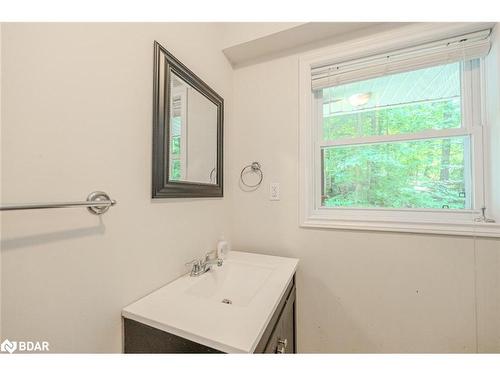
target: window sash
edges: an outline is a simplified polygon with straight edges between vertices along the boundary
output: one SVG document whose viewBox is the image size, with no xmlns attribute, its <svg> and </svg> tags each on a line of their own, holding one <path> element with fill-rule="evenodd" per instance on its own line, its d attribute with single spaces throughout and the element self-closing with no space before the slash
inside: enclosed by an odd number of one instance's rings
<svg viewBox="0 0 500 375">
<path fill-rule="evenodd" d="M 485 205 L 484 201 L 483 138 L 483 132 L 481 120 L 481 101 L 480 97 L 481 91 L 481 63 L 479 59 L 461 62 L 461 97 L 462 119 L 460 128 L 442 129 L 434 129 L 416 133 L 376 136 L 345 138 L 327 141 L 323 141 L 323 110 L 322 89 L 312 91 L 313 105 L 313 120 L 312 135 L 314 140 L 314 164 L 313 173 L 314 209 L 331 211 L 336 210 L 344 211 L 353 210 L 369 210 L 373 212 L 424 212 L 431 213 L 444 212 L 465 214 L 475 212 Z M 460 209 L 396 208 L 389 208 L 379 207 L 375 208 L 351 207 L 326 207 L 322 205 L 323 169 L 321 154 L 323 148 L 328 147 L 382 143 L 453 137 L 456 136 L 470 136 L 470 165 L 465 165 L 466 183 L 470 181 L 471 186 L 466 187 L 469 194 L 471 209 Z"/>
<path fill-rule="evenodd" d="M 461 128 L 435 129 L 430 129 L 419 132 L 411 133 L 404 133 L 391 135 L 346 137 L 333 140 L 323 141 L 322 89 L 313 90 L 313 95 L 315 103 L 316 124 L 318 133 L 318 138 L 316 138 L 321 146 L 352 145 L 359 144 L 408 140 L 416 140 L 426 138 L 437 138 L 450 136 L 471 135 L 474 124 L 480 122 L 473 116 L 473 107 L 468 103 L 472 100 L 475 81 L 479 82 L 480 77 L 476 77 L 473 71 L 478 71 L 479 63 L 479 59 L 465 61 L 460 63 L 461 79 Z M 478 92 L 474 96 L 478 97 Z M 373 107 L 371 110 L 377 109 Z M 361 79 L 358 82 L 365 80 Z"/>
<path fill-rule="evenodd" d="M 324 176 L 325 171 L 324 166 L 324 156 L 321 154 L 321 179 L 320 183 L 321 189 L 320 209 L 327 208 L 338 209 L 336 208 L 352 209 L 356 208 L 361 209 L 373 209 L 392 210 L 415 211 L 425 210 L 437 212 L 445 210 L 452 212 L 456 212 L 471 211 L 473 208 L 473 195 L 472 164 L 471 146 L 472 136 L 467 135 L 458 137 L 465 138 L 464 145 L 464 176 L 465 206 L 466 208 L 462 209 L 452 208 L 454 209 L 421 207 L 408 208 L 400 207 L 385 207 L 381 206 L 377 207 L 361 206 L 327 206 L 323 205 L 322 197 L 324 196 L 324 189 L 325 185 Z M 341 145 L 339 146 L 328 146 L 320 148 L 322 154 L 326 148 L 335 148 L 350 147 L 352 146 Z M 407 142 L 405 139 L 404 141 L 374 143 L 377 144 L 387 144 Z M 425 141 L 433 138 L 421 138 L 410 141 Z M 358 145 L 354 146 L 374 145 L 371 143 Z M 449 139 L 451 137 L 441 137 Z"/>
</svg>

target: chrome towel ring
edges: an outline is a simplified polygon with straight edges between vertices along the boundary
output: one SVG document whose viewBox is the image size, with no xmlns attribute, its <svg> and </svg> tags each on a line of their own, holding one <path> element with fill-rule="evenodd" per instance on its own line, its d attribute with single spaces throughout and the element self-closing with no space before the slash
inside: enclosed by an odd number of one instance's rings
<svg viewBox="0 0 500 375">
<path fill-rule="evenodd" d="M 259 186 L 262 183 L 263 179 L 263 172 L 261 168 L 261 166 L 259 162 L 254 161 L 250 164 L 244 167 L 240 173 L 240 177 L 241 183 L 245 186 L 249 188 L 255 188 Z M 259 180 L 256 184 L 252 185 L 245 182 L 244 175 L 247 171 L 250 172 L 259 174 Z"/>
</svg>

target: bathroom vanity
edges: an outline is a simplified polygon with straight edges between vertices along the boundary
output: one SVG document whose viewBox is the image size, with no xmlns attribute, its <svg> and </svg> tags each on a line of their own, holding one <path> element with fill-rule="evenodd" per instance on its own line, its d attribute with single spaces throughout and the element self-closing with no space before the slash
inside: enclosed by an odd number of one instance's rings
<svg viewBox="0 0 500 375">
<path fill-rule="evenodd" d="M 296 353 L 295 312 L 295 300 L 296 296 L 295 273 L 298 263 L 296 259 L 233 251 L 220 267 L 214 267 L 203 275 L 193 277 L 187 274 L 128 306 L 122 310 L 124 338 L 122 350 L 126 353 Z"/>
</svg>

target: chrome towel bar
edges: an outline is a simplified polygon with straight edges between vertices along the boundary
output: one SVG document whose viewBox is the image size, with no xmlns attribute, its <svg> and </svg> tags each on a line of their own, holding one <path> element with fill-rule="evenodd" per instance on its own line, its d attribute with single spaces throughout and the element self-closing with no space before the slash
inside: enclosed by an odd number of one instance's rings
<svg viewBox="0 0 500 375">
<path fill-rule="evenodd" d="M 78 207 L 87 207 L 88 211 L 96 215 L 100 215 L 104 213 L 112 206 L 116 204 L 116 201 L 111 199 L 105 192 L 95 191 L 89 194 L 86 201 L 54 203 L 45 203 L 41 204 L 37 203 L 21 204 L 13 204 L 0 206 L 0 211 L 20 210 L 39 209 L 65 208 Z"/>
</svg>

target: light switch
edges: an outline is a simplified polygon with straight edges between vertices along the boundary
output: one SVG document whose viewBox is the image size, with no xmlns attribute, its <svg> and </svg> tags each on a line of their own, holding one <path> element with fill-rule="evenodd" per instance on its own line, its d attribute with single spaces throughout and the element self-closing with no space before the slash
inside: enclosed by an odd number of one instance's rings
<svg viewBox="0 0 500 375">
<path fill-rule="evenodd" d="M 270 195 L 269 199 L 275 201 L 281 200 L 280 199 L 280 184 L 275 182 L 271 183 L 270 184 Z"/>
</svg>

